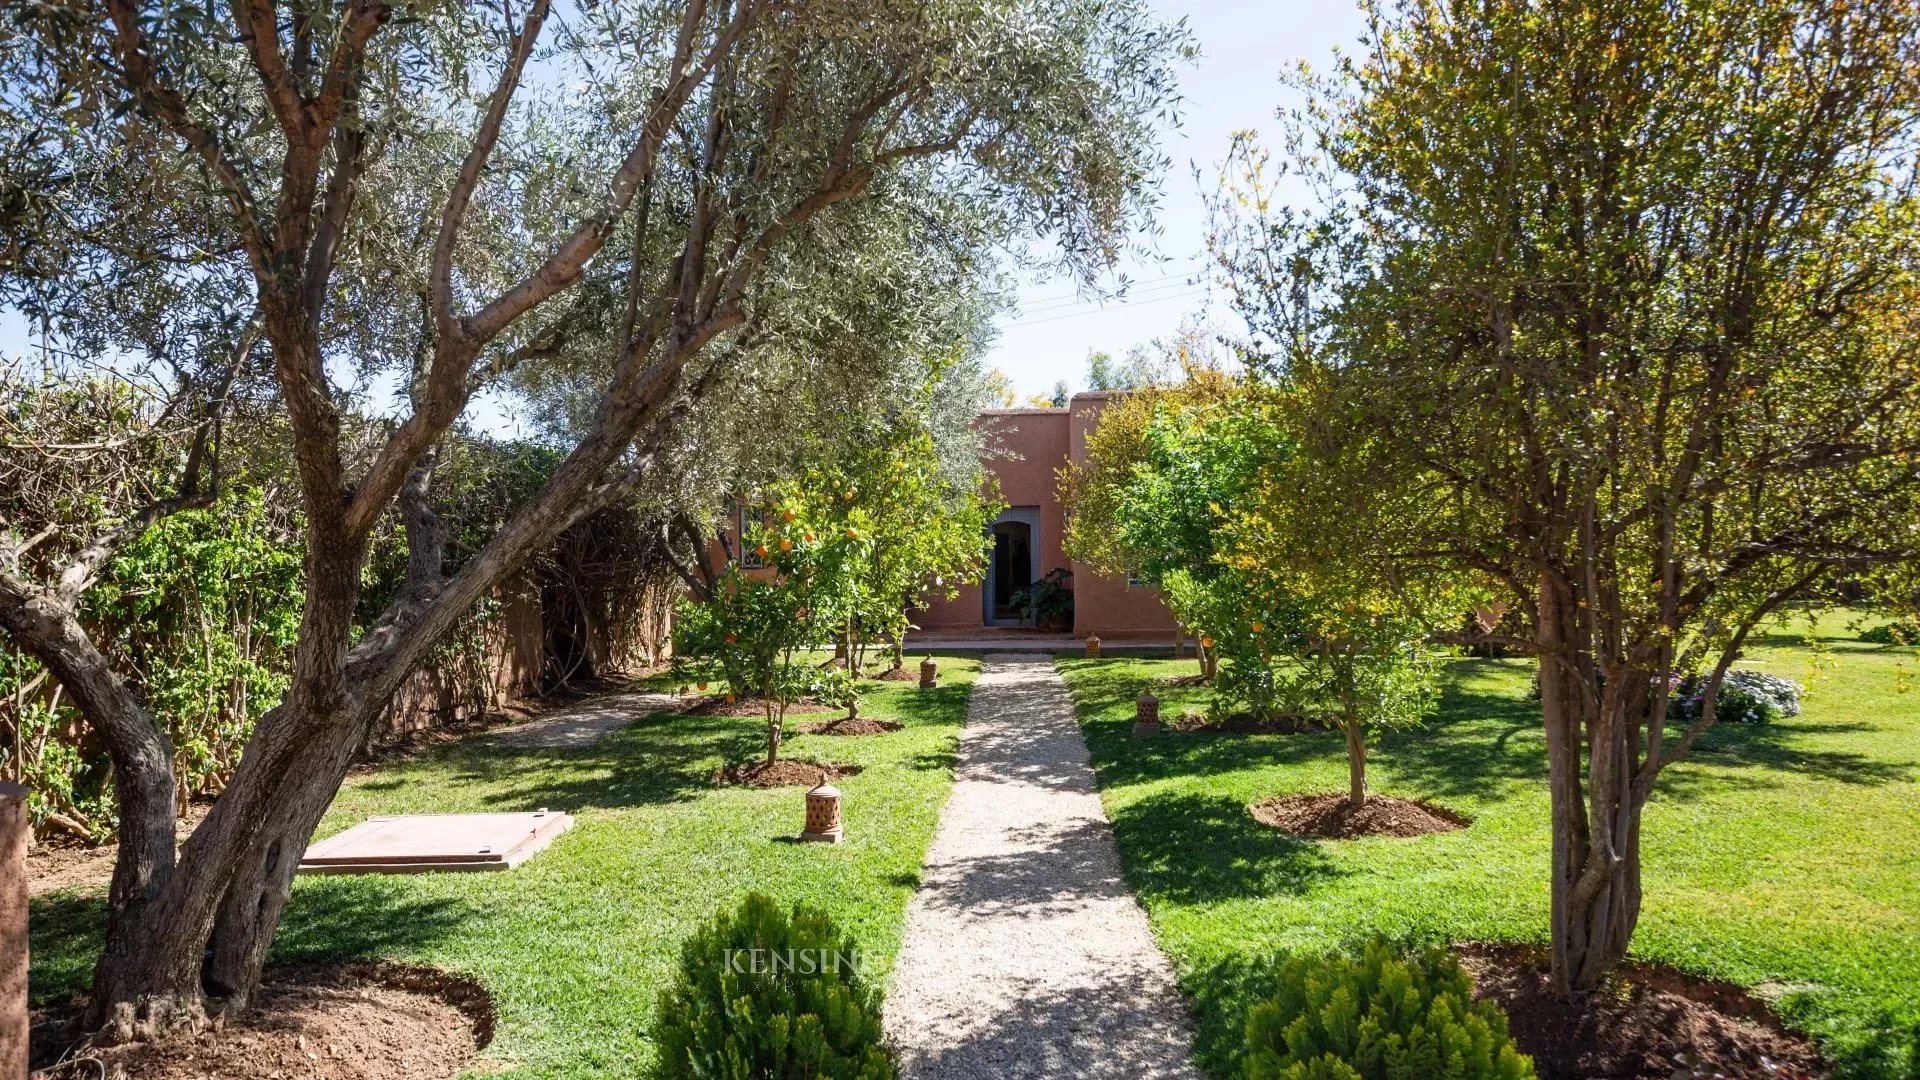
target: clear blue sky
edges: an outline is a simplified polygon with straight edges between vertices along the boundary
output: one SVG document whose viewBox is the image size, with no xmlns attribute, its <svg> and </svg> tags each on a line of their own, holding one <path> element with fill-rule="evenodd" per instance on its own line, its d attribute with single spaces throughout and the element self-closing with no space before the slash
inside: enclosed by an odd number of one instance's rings
<svg viewBox="0 0 1920 1080">
<path fill-rule="evenodd" d="M 1302 59 L 1324 68 L 1336 47 L 1351 49 L 1363 27 L 1354 0 L 1154 0 L 1154 7 L 1170 18 L 1186 18 L 1201 50 L 1199 61 L 1181 72 L 1184 101 L 1181 129 L 1163 133 L 1162 148 L 1173 164 L 1165 181 L 1157 246 L 1164 263 L 1131 263 L 1120 269 L 1136 281 L 1128 295 L 1105 302 L 1081 301 L 1072 283 L 1061 280 L 1022 283 L 1020 307 L 1000 320 L 1000 335 L 988 363 L 1006 372 L 1020 392 L 1039 395 L 1061 380 L 1078 389 L 1084 382 L 1086 354 L 1094 348 L 1121 355 L 1134 345 L 1172 332 L 1186 315 L 1199 312 L 1225 328 L 1229 317 L 1204 289 L 1186 281 L 1202 265 L 1205 213 L 1193 171 L 1197 165 L 1204 183 L 1212 176 L 1234 130 L 1251 129 L 1273 135 L 1275 108 L 1284 103 L 1279 74 Z M 0 355 L 20 355 L 30 348 L 25 325 L 10 311 L 0 310 Z"/>
<path fill-rule="evenodd" d="M 1154 8 L 1170 18 L 1185 17 L 1202 53 L 1197 63 L 1181 73 L 1184 101 L 1181 129 L 1164 133 L 1162 148 L 1174 165 L 1165 180 L 1157 243 L 1163 263 L 1132 263 L 1120 268 L 1136 282 L 1126 296 L 1104 302 L 1079 300 L 1074 285 L 1065 281 L 1025 283 L 1019 294 L 1020 308 L 1001 319 L 999 339 L 987 362 L 1007 373 L 1022 394 L 1042 394 L 1060 380 L 1077 389 L 1084 385 L 1086 356 L 1091 349 L 1121 355 L 1134 345 L 1174 332 L 1185 315 L 1198 314 L 1229 332 L 1234 326 L 1218 297 L 1187 281 L 1203 265 L 1205 218 L 1200 183 L 1210 184 L 1233 132 L 1249 128 L 1276 142 L 1275 109 L 1295 101 L 1283 94 L 1279 75 L 1304 59 L 1319 70 L 1328 67 L 1336 47 L 1351 52 L 1365 26 L 1354 0 L 1154 0 Z"/>
</svg>

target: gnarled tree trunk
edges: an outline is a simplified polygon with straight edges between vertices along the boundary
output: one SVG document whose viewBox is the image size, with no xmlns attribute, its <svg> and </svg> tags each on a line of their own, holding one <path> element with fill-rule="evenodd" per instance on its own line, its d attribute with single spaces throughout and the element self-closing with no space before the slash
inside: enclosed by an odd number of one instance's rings
<svg viewBox="0 0 1920 1080">
<path fill-rule="evenodd" d="M 1648 673 L 1618 670 L 1598 688 L 1577 592 L 1551 574 L 1543 576 L 1539 594 L 1537 634 L 1541 648 L 1540 669 L 1541 704 L 1548 749 L 1552 837 L 1551 919 L 1553 983 L 1558 994 L 1571 999 L 1596 988 L 1625 955 L 1641 906 L 1640 823 L 1646 793 L 1637 789 L 1629 733 L 1638 727 L 1626 722 L 1632 710 L 1646 708 Z M 1586 778 L 1582 777 L 1583 746 L 1586 750 Z"/>
<path fill-rule="evenodd" d="M 16 579 L 0 576 L 0 622 L 12 639 L 47 667 L 90 723 L 102 729 L 114 769 L 120 844 L 108 894 L 108 918 L 103 953 L 96 967 L 96 985 L 114 986 L 115 974 L 133 953 L 144 946 L 149 933 L 149 909 L 174 870 L 176 805 L 171 743 L 157 719 L 144 707 L 87 636 L 71 604 L 49 594 L 27 589 Z"/>
</svg>

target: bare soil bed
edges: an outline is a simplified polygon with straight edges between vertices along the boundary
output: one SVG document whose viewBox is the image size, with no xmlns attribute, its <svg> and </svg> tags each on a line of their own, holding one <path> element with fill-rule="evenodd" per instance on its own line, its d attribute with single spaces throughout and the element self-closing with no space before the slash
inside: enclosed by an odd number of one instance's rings
<svg viewBox="0 0 1920 1080">
<path fill-rule="evenodd" d="M 1335 839 L 1381 836 L 1406 838 L 1466 828 L 1472 821 L 1456 812 L 1426 802 L 1379 795 L 1370 796 L 1365 806 L 1355 811 L 1346 795 L 1328 794 L 1274 796 L 1251 807 L 1255 819 L 1268 826 L 1293 835 Z"/>
<path fill-rule="evenodd" d="M 859 765 L 783 759 L 769 766 L 763 761 L 725 766 L 715 772 L 711 781 L 717 786 L 743 786 L 764 788 L 801 785 L 809 787 L 858 773 L 861 769 Z"/>
<path fill-rule="evenodd" d="M 757 696 L 748 696 L 729 703 L 723 695 L 715 695 L 679 710 L 685 715 L 704 716 L 760 717 L 765 716 L 765 700 Z M 788 706 L 789 713 L 819 711 L 825 708 L 817 699 L 809 696 L 797 699 Z"/>
<path fill-rule="evenodd" d="M 89 847 L 72 837 L 56 836 L 36 843 L 28 852 L 29 896 L 33 897 L 63 889 L 93 890 L 105 888 L 111 877 L 118 850 L 117 841 Z M 180 821 L 176 823 L 176 836 L 183 841 L 212 808 L 212 798 L 191 801 Z"/>
<path fill-rule="evenodd" d="M 830 721 L 811 723 L 797 727 L 793 730 L 799 734 L 837 736 L 867 736 L 884 734 L 901 730 L 905 726 L 899 722 L 860 717 L 852 719 L 843 718 Z"/>
<path fill-rule="evenodd" d="M 1810 1041 L 1787 1030 L 1770 1009 L 1739 987 L 1651 965 L 1622 965 L 1612 984 L 1574 1007 L 1553 994 L 1545 954 L 1529 946 L 1466 944 L 1455 949 L 1475 982 L 1477 995 L 1500 1005 L 1510 1017 L 1510 1031 L 1519 1049 L 1533 1057 L 1540 1080 L 1670 1080 L 1684 1056 L 1691 1059 L 1694 1075 L 1785 1080 L 1827 1076 L 1828 1068 Z"/>
<path fill-rule="evenodd" d="M 1294 716 L 1261 717 L 1248 713 L 1236 713 L 1223 718 L 1215 718 L 1197 711 L 1186 711 L 1171 720 L 1167 725 L 1171 730 L 1183 733 L 1248 735 L 1265 734 L 1307 734 L 1320 733 L 1330 729 L 1315 721 Z"/>
<path fill-rule="evenodd" d="M 477 983 L 434 970 L 390 964 L 359 964 L 339 966 L 303 966 L 270 971 L 251 1008 L 238 1018 L 221 1021 L 203 1031 L 160 1040 L 93 1049 L 58 1036 L 78 1010 L 70 1005 L 36 1016 L 34 1063 L 46 1080 L 75 1080 L 100 1077 L 146 1080 L 436 1080 L 458 1076 L 492 1037 L 493 1013 L 490 997 Z"/>
</svg>

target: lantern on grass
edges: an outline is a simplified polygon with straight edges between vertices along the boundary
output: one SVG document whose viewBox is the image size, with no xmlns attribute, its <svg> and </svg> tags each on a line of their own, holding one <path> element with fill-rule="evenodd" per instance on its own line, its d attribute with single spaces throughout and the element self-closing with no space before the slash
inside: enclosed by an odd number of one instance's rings
<svg viewBox="0 0 1920 1080">
<path fill-rule="evenodd" d="M 1088 658 L 1096 658 L 1100 657 L 1101 641 L 1097 636 L 1089 636 L 1085 642 L 1085 656 Z"/>
<path fill-rule="evenodd" d="M 1134 735 L 1149 735 L 1156 734 L 1160 731 L 1159 699 L 1148 690 L 1141 693 L 1136 702 L 1136 717 L 1133 729 Z"/>
<path fill-rule="evenodd" d="M 808 791 L 805 798 L 805 826 L 799 838 L 805 842 L 840 843 L 843 839 L 843 831 L 841 807 L 841 792 L 825 780 Z"/>
<path fill-rule="evenodd" d="M 936 687 L 937 663 L 929 653 L 924 657 L 919 666 L 919 688 L 924 689 L 932 689 Z"/>
</svg>

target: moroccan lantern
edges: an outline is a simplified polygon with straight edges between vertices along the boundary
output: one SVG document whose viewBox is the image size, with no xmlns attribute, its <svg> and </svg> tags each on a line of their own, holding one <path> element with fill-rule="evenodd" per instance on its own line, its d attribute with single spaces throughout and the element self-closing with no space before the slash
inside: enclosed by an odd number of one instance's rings
<svg viewBox="0 0 1920 1080">
<path fill-rule="evenodd" d="M 806 842 L 839 843 L 843 841 L 843 829 L 841 807 L 841 794 L 838 789 L 824 781 L 808 791 L 805 798 L 805 825 L 800 839 Z"/>
<path fill-rule="evenodd" d="M 1159 699 L 1148 690 L 1142 692 L 1136 702 L 1136 716 L 1133 732 L 1137 735 L 1147 735 L 1156 734 L 1160 731 Z"/>
</svg>

